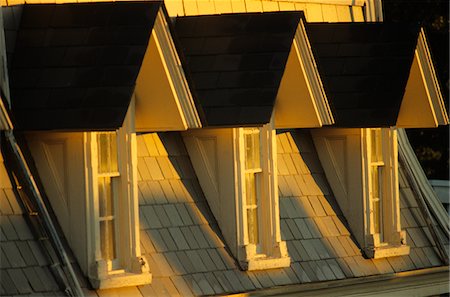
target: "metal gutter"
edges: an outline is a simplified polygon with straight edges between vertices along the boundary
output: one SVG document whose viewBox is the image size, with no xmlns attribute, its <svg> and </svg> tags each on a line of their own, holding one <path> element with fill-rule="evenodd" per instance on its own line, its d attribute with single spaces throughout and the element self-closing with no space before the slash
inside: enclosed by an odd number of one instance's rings
<svg viewBox="0 0 450 297">
<path fill-rule="evenodd" d="M 400 296 L 424 296 L 437 295 L 449 292 L 449 267 L 446 266 L 403 272 L 364 277 L 359 277 L 347 279 L 286 286 L 245 293 L 229 295 L 235 297 L 242 297 L 293 296 L 334 296 L 363 297 Z"/>
</svg>

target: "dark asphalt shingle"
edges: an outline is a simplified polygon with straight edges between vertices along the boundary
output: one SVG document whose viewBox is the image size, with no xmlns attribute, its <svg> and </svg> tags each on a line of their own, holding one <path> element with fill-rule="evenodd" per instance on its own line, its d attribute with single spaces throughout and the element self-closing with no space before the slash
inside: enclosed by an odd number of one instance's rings
<svg viewBox="0 0 450 297">
<path fill-rule="evenodd" d="M 182 53 L 187 63 L 186 71 L 190 77 L 192 91 L 196 97 L 198 108 L 204 116 L 203 121 L 204 126 L 228 126 L 261 125 L 269 122 L 271 117 L 277 93 L 298 24 L 303 16 L 302 12 L 279 12 L 271 13 L 227 14 L 220 15 L 180 17 L 176 19 L 175 28 Z"/>
<path fill-rule="evenodd" d="M 386 23 L 310 23 L 306 25 L 307 33 L 332 110 L 337 127 L 386 127 L 395 125 L 407 82 L 417 40 L 419 29 L 418 25 Z"/>
<path fill-rule="evenodd" d="M 76 130 L 114 129 L 121 126 L 126 113 L 158 10 L 162 2 L 116 2 L 110 3 L 54 4 L 24 5 L 15 44 L 9 47 L 14 49 L 9 67 L 11 86 L 12 110 L 19 129 L 28 130 L 50 130 L 55 129 Z"/>
</svg>

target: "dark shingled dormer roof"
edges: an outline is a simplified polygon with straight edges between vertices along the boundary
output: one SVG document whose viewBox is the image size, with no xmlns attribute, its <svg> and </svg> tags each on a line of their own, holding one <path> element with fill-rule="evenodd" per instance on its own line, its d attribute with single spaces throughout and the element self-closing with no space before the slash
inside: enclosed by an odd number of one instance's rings
<svg viewBox="0 0 450 297">
<path fill-rule="evenodd" d="M 28 130 L 80 130 L 115 129 L 122 125 L 134 89 L 135 83 L 161 2 L 117 2 L 107 3 L 24 5 L 12 62 L 9 66 L 10 70 L 12 109 L 19 129 Z"/>
<path fill-rule="evenodd" d="M 303 15 L 300 11 L 271 13 L 225 14 L 221 15 L 180 17 L 176 19 L 175 29 L 187 64 L 186 70 L 190 76 L 191 82 L 191 89 L 197 100 L 198 108 L 203 115 L 203 126 L 234 126 L 257 125 L 268 123 L 271 117 L 277 93 L 298 24 Z"/>
<path fill-rule="evenodd" d="M 309 23 L 306 27 L 308 35 L 329 102 L 330 102 L 337 126 L 344 127 L 383 127 L 395 125 L 404 93 L 412 62 L 419 31 L 418 25 L 386 23 Z"/>
</svg>

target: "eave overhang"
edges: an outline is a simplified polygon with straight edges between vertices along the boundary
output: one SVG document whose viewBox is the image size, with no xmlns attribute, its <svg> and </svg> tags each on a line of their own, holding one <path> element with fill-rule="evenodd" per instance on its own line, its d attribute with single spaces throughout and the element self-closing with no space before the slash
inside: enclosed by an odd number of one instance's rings
<svg viewBox="0 0 450 297">
<path fill-rule="evenodd" d="M 161 6 L 157 14 L 149 43 L 145 53 L 142 65 L 137 78 L 135 91 L 136 113 L 136 130 L 141 132 L 150 131 L 181 131 L 193 128 L 201 128 L 202 126 L 185 74 L 172 37 L 167 14 L 163 6 Z"/>
<path fill-rule="evenodd" d="M 290 52 L 285 70 L 279 88 L 274 109 L 275 127 L 279 129 L 288 128 L 314 128 L 333 124 L 334 120 L 320 76 L 317 67 L 306 32 L 302 19 L 300 20 Z"/>
<path fill-rule="evenodd" d="M 448 116 L 440 89 L 439 84 L 433 64 L 425 34 L 423 27 L 419 34 L 416 48 L 405 91 L 398 116 L 396 126 L 403 128 L 430 128 L 449 124 Z"/>
</svg>

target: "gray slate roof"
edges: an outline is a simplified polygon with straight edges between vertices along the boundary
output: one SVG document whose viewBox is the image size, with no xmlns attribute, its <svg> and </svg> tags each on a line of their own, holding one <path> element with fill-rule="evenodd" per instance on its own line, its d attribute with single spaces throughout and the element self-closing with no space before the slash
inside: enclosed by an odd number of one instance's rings
<svg viewBox="0 0 450 297">
<path fill-rule="evenodd" d="M 325 89 L 337 126 L 344 127 L 384 127 L 395 126 L 410 70 L 419 32 L 418 24 L 388 23 L 382 23 L 307 23 L 306 29 Z"/>
<path fill-rule="evenodd" d="M 179 132 L 141 134 L 137 136 L 138 152 L 138 175 L 141 248 L 148 261 L 153 277 L 151 285 L 101 291 L 84 291 L 91 296 L 108 296 L 113 293 L 128 296 L 195 296 L 243 292 L 278 286 L 336 280 L 405 271 L 442 265 L 433 246 L 430 234 L 414 200 L 412 192 L 400 167 L 401 223 L 407 234 L 407 241 L 411 248 L 411 255 L 378 259 L 365 259 L 350 233 L 345 220 L 327 183 L 308 130 L 278 132 L 277 141 L 281 228 L 282 237 L 286 242 L 292 262 L 288 268 L 251 272 L 241 271 L 224 244 L 220 231 L 199 185 Z M 18 295 L 22 293 L 49 292 L 57 296 L 61 296 L 48 269 L 48 262 L 40 256 L 38 244 L 25 223 L 12 190 L 8 187 L 0 190 L 2 255 L 0 265 L 2 295 Z"/>
<path fill-rule="evenodd" d="M 402 226 L 407 232 L 407 240 L 411 248 L 411 255 L 378 259 L 365 259 L 350 233 L 346 222 L 330 190 L 308 131 L 285 131 L 277 135 L 281 227 L 282 237 L 286 241 L 292 262 L 289 268 L 252 272 L 242 272 L 227 250 L 217 225 L 202 193 L 179 134 L 175 133 L 146 134 L 138 136 L 138 159 L 141 225 L 141 246 L 149 262 L 154 277 L 152 284 L 138 288 L 143 296 L 157 296 L 163 291 L 183 296 L 233 293 L 284 285 L 334 280 L 397 272 L 442 265 L 431 242 L 429 233 L 402 172 L 400 177 Z"/>
<path fill-rule="evenodd" d="M 17 36 L 15 40 L 7 36 L 7 43 L 15 43 L 7 46 L 10 51 L 14 48 L 9 65 L 12 109 L 18 129 L 31 130 L 50 130 L 54 129 L 77 130 L 114 129 L 121 126 L 127 110 L 157 13 L 161 5 L 159 1 L 150 2 L 124 2 L 23 5 L 21 16 L 17 21 Z M 6 19 L 11 19 L 11 10 L 5 11 Z M 7 35 L 12 32 L 8 29 Z"/>
<path fill-rule="evenodd" d="M 267 124 L 270 120 L 275 100 L 293 40 L 294 34 L 303 15 L 303 12 L 279 12 L 275 13 L 260 13 L 228 14 L 205 16 L 176 17 L 175 31 L 179 41 L 179 48 L 187 63 L 185 70 L 190 76 L 191 89 L 198 102 L 197 107 L 201 112 L 204 126 L 234 126 Z"/>
</svg>

